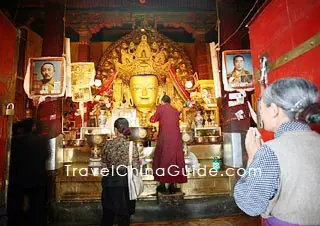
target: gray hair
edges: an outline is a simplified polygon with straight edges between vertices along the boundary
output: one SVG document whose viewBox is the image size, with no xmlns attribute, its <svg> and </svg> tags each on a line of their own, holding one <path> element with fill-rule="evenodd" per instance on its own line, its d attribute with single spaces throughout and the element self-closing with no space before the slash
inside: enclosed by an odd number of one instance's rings
<svg viewBox="0 0 320 226">
<path fill-rule="evenodd" d="M 262 99 L 264 103 L 268 106 L 272 103 L 276 104 L 276 105 L 284 110 L 286 114 L 290 119 L 290 120 L 294 120 L 296 113 L 317 102 L 319 93 L 317 88 L 314 84 L 309 81 L 302 78 L 296 77 L 289 78 L 281 79 L 273 83 L 267 88 L 263 94 Z"/>
</svg>

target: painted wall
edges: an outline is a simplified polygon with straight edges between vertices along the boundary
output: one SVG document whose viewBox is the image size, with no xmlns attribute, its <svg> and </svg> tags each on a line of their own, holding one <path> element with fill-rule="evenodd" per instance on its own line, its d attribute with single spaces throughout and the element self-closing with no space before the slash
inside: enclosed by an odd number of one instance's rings
<svg viewBox="0 0 320 226">
<path fill-rule="evenodd" d="M 259 67 L 259 58 L 264 55 L 267 55 L 270 62 L 274 61 L 306 41 L 317 34 L 319 34 L 320 28 L 319 24 L 320 20 L 320 0 L 272 0 L 260 13 L 252 22 L 249 27 L 249 31 L 253 64 L 254 68 L 258 71 Z M 300 75 L 316 84 L 320 89 L 320 78 L 319 74 L 320 70 L 320 48 L 319 45 L 317 47 L 276 69 L 268 73 L 269 82 L 282 78 Z M 260 97 L 259 84 L 256 87 L 256 97 Z"/>
<path fill-rule="evenodd" d="M 14 65 L 15 61 L 16 39 L 16 29 L 9 21 L 0 10 L 0 34 L 6 34 L 1 36 L 0 43 L 0 192 L 3 188 L 2 184 L 5 162 L 6 151 L 7 117 L 3 115 L 2 107 L 7 103 L 10 96 L 9 88 L 13 77 L 14 77 L 15 69 Z"/>
<path fill-rule="evenodd" d="M 307 0 L 303 1 L 297 0 L 272 0 L 257 17 L 252 23 L 249 28 L 250 32 L 250 39 L 253 63 L 255 69 L 259 69 L 259 60 L 260 56 L 267 54 L 270 62 L 272 62 L 318 33 L 320 30 L 319 22 L 320 22 L 320 0 Z M 288 63 L 283 66 L 269 73 L 269 80 L 271 82 L 281 77 L 288 77 L 294 75 L 300 75 L 315 83 L 320 87 L 320 79 L 319 72 L 320 66 L 319 62 L 320 58 L 320 48 L 319 46 Z"/>
</svg>

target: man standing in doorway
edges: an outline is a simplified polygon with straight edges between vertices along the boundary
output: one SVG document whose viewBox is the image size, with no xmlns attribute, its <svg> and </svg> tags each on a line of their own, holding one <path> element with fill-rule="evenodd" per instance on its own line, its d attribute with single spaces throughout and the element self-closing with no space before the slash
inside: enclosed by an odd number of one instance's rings
<svg viewBox="0 0 320 226">
<path fill-rule="evenodd" d="M 171 101 L 170 96 L 164 95 L 161 100 L 163 102 L 157 108 L 156 113 L 149 119 L 153 123 L 159 121 L 159 135 L 157 143 L 153 160 L 153 168 L 154 180 L 160 182 L 160 186 L 158 187 L 158 191 L 164 193 L 174 193 L 177 191 L 176 187 L 176 183 L 186 183 L 187 181 L 182 141 L 179 125 L 179 112 L 174 108 L 170 105 Z"/>
</svg>

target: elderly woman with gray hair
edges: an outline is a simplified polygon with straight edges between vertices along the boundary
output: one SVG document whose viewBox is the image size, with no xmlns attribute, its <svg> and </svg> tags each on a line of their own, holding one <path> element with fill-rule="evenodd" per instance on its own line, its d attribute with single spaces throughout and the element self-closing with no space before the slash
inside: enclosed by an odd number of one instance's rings
<svg viewBox="0 0 320 226">
<path fill-rule="evenodd" d="M 234 194 L 237 205 L 247 214 L 253 216 L 261 215 L 264 219 L 264 225 L 268 226 L 295 225 L 320 225 L 320 134 L 311 130 L 308 124 L 309 122 L 320 123 L 320 104 L 317 103 L 319 94 L 318 89 L 313 83 L 301 78 L 289 78 L 279 80 L 271 84 L 265 91 L 262 98 L 261 109 L 261 115 L 265 130 L 275 132 L 274 139 L 265 143 L 261 140 L 261 136 L 256 128 L 250 128 L 247 133 L 245 143 L 248 156 L 248 165 L 244 175 L 239 180 L 235 185 Z"/>
</svg>

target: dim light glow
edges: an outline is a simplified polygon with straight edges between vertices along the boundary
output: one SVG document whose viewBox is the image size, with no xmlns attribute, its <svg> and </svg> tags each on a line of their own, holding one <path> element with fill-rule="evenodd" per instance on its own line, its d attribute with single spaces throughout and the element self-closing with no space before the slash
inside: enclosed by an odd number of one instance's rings
<svg viewBox="0 0 320 226">
<path fill-rule="evenodd" d="M 100 87 L 102 85 L 101 80 L 97 79 L 94 81 L 94 85 L 97 87 Z"/>
<path fill-rule="evenodd" d="M 193 86 L 193 85 L 192 81 L 186 81 L 185 83 L 185 87 L 188 88 L 192 88 Z"/>
</svg>

